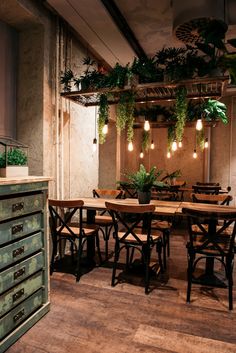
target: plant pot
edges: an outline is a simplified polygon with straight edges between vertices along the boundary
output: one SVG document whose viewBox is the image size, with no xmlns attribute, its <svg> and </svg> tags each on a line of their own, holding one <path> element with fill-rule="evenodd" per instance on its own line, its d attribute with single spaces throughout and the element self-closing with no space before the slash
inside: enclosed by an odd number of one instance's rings
<svg viewBox="0 0 236 353">
<path fill-rule="evenodd" d="M 139 204 L 149 204 L 151 199 L 151 191 L 144 192 L 140 191 L 138 191 L 138 198 Z"/>
<path fill-rule="evenodd" d="M 28 166 L 8 166 L 4 168 L 0 168 L 0 177 L 21 177 L 28 176 Z"/>
</svg>

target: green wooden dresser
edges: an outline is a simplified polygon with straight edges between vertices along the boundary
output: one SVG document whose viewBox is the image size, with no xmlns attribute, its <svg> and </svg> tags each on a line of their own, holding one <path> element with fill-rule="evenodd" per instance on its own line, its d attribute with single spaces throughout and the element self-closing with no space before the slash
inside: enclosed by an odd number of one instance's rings
<svg viewBox="0 0 236 353">
<path fill-rule="evenodd" d="M 47 224 L 47 205 L 48 183 L 49 178 L 39 177 L 29 177 L 25 178 L 0 178 L 0 353 L 2 353 L 39 320 L 43 315 L 49 311 L 49 297 L 48 293 L 49 283 L 48 249 Z"/>
</svg>

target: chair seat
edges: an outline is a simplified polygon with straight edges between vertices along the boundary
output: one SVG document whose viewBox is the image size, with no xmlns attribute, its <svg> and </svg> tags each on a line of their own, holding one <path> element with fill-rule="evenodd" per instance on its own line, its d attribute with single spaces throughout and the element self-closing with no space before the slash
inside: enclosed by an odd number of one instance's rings
<svg viewBox="0 0 236 353">
<path fill-rule="evenodd" d="M 151 240 L 154 242 L 156 242 L 160 239 L 162 239 L 162 233 L 158 231 L 156 231 L 154 235 L 153 233 L 151 236 Z M 138 244 L 138 241 L 131 235 L 133 234 L 129 234 L 125 239 L 125 242 L 129 242 L 131 243 Z M 142 243 L 147 243 L 147 235 L 145 234 L 140 233 L 136 233 L 136 234 Z M 121 240 L 125 233 L 123 232 L 118 232 L 118 238 Z"/>
<path fill-rule="evenodd" d="M 83 228 L 83 235 L 86 236 L 94 235 L 94 233 L 98 231 L 99 227 L 94 226 L 90 226 L 92 227 L 86 225 L 86 228 Z M 70 227 L 71 231 L 78 237 L 79 237 L 79 227 Z M 64 237 L 69 236 L 71 237 L 72 235 L 65 227 L 61 233 L 61 235 L 66 236 Z M 57 230 L 60 230 L 61 227 L 57 227 Z"/>
<path fill-rule="evenodd" d="M 151 226 L 152 228 L 156 228 L 162 230 L 170 230 L 170 229 L 172 225 L 171 223 L 165 220 L 161 221 L 163 220 L 153 220 Z"/>
<path fill-rule="evenodd" d="M 209 244 L 210 245 L 201 252 L 200 250 L 197 252 L 208 255 L 222 256 L 222 252 L 221 254 L 220 251 L 216 249 L 216 245 L 209 243 Z M 220 237 L 216 242 L 220 249 L 226 254 L 228 253 L 230 247 L 230 243 L 229 241 L 225 241 L 226 238 L 224 237 Z M 193 246 L 200 248 L 203 243 L 203 237 L 198 236 L 196 240 L 194 241 L 193 242 Z"/>
<path fill-rule="evenodd" d="M 99 224 L 100 225 L 111 225 L 113 224 L 112 217 L 108 215 L 109 216 L 105 215 L 96 215 L 95 218 L 95 223 Z"/>
</svg>

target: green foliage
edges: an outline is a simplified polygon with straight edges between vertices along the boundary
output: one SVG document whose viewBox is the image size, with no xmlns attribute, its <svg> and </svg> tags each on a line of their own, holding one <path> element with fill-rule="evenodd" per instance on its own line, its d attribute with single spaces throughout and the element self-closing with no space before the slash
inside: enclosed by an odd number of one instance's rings
<svg viewBox="0 0 236 353">
<path fill-rule="evenodd" d="M 145 130 L 143 130 L 142 137 L 142 149 L 143 151 L 147 151 L 150 147 L 150 132 Z"/>
<path fill-rule="evenodd" d="M 108 122 L 109 114 L 109 108 L 107 96 L 106 94 L 101 94 L 100 97 L 99 101 L 98 120 L 98 127 L 99 143 L 102 144 L 105 142 L 106 137 L 103 133 L 102 130 L 106 122 Z"/>
<path fill-rule="evenodd" d="M 166 174 L 161 180 L 163 181 L 168 179 L 171 180 L 174 178 L 177 178 L 181 176 L 182 174 L 181 170 L 179 169 L 177 170 L 176 170 L 170 173 L 166 172 Z"/>
<path fill-rule="evenodd" d="M 130 180 L 131 184 L 132 187 L 138 191 L 150 191 L 152 187 L 156 184 L 158 176 L 163 172 L 161 171 L 156 171 L 156 167 L 154 166 L 153 166 L 148 173 L 145 168 L 141 163 L 139 171 L 126 175 L 129 180 Z M 162 184 L 161 182 L 158 183 Z"/>
<path fill-rule="evenodd" d="M 226 124 L 228 123 L 228 118 L 226 114 L 226 111 L 227 109 L 225 104 L 216 100 L 210 99 L 208 99 L 208 100 L 204 106 L 204 113 L 206 121 L 211 121 L 220 118 L 223 123 Z"/>
<path fill-rule="evenodd" d="M 8 165 L 27 165 L 27 156 L 23 150 L 16 148 L 10 148 L 7 152 L 7 160 L 6 157 L 6 153 L 4 152 L 0 154 L 0 167 L 2 168 L 6 167 L 6 163 Z"/>
<path fill-rule="evenodd" d="M 204 148 L 205 138 L 204 129 L 203 129 L 199 131 L 196 131 L 196 144 L 203 152 Z"/>
<path fill-rule="evenodd" d="M 71 69 L 66 70 L 63 74 L 62 74 L 60 79 L 60 83 L 64 85 L 63 90 L 66 91 L 70 91 L 71 89 L 71 85 L 73 78 L 74 80 L 74 75 Z"/>
<path fill-rule="evenodd" d="M 176 96 L 176 103 L 175 108 L 177 117 L 177 121 L 175 127 L 175 133 L 177 142 L 178 142 L 182 141 L 184 130 L 185 125 L 186 121 L 187 105 L 187 101 L 186 96 L 187 92 L 186 88 L 182 86 L 177 89 Z"/>
<path fill-rule="evenodd" d="M 174 142 L 175 138 L 175 128 L 174 126 L 170 126 L 168 127 L 167 136 L 167 147 L 168 151 L 171 151 L 171 147 L 173 142 Z"/>
<path fill-rule="evenodd" d="M 133 132 L 134 116 L 135 96 L 133 91 L 126 91 L 121 93 L 119 102 L 117 106 L 117 110 L 116 125 L 118 133 L 120 134 L 120 132 L 126 128 L 127 128 L 127 142 L 131 142 L 133 138 Z"/>
<path fill-rule="evenodd" d="M 138 58 L 140 59 L 135 58 L 131 66 L 131 71 L 135 74 L 139 76 L 139 79 L 140 83 L 153 82 L 163 81 L 163 69 L 157 67 L 155 57 L 151 58 Z"/>
</svg>

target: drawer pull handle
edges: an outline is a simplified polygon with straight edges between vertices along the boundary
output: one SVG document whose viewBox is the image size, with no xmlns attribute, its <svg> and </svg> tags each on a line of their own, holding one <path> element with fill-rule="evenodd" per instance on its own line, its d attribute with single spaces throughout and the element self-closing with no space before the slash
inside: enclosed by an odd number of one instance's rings
<svg viewBox="0 0 236 353">
<path fill-rule="evenodd" d="M 22 289 L 15 293 L 12 298 L 13 302 L 13 303 L 19 299 L 24 295 L 24 288 L 22 288 Z"/>
<path fill-rule="evenodd" d="M 20 269 L 14 273 L 14 280 L 15 280 L 25 274 L 25 267 L 24 267 Z"/>
<path fill-rule="evenodd" d="M 14 235 L 20 232 L 23 232 L 23 224 L 20 224 L 16 225 L 12 227 L 12 235 Z"/>
<path fill-rule="evenodd" d="M 13 320 L 15 323 L 23 317 L 25 313 L 24 314 L 24 309 L 20 310 L 13 318 Z"/>
<path fill-rule="evenodd" d="M 23 246 L 19 248 L 14 250 L 12 254 L 13 254 L 13 258 L 14 258 L 24 253 L 24 246 Z"/>
<path fill-rule="evenodd" d="M 15 212 L 20 211 L 24 209 L 24 202 L 18 202 L 20 203 L 13 204 L 12 207 L 12 212 Z"/>
</svg>

